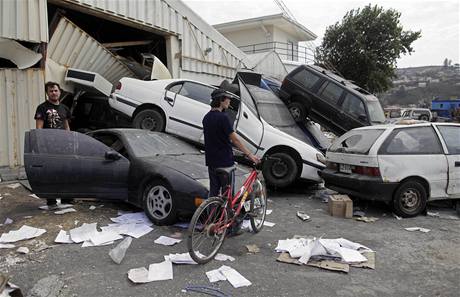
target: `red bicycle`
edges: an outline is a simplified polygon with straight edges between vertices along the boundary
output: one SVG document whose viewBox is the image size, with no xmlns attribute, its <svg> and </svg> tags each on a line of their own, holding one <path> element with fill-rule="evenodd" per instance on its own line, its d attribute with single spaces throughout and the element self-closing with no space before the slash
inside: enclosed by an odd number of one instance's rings
<svg viewBox="0 0 460 297">
<path fill-rule="evenodd" d="M 218 174 L 225 177 L 230 181 L 227 186 L 222 195 L 215 197 L 211 197 L 202 202 L 193 215 L 188 231 L 189 233 L 187 243 L 189 253 L 193 260 L 200 264 L 206 263 L 213 259 L 218 252 L 222 245 L 227 233 L 227 229 L 233 225 L 236 220 L 243 220 L 249 216 L 251 228 L 253 232 L 257 233 L 262 229 L 266 214 L 267 205 L 266 190 L 262 183 L 258 177 L 258 172 L 255 165 L 242 186 L 236 194 L 232 197 L 233 181 L 229 178 L 236 167 L 224 168 L 217 169 Z"/>
</svg>

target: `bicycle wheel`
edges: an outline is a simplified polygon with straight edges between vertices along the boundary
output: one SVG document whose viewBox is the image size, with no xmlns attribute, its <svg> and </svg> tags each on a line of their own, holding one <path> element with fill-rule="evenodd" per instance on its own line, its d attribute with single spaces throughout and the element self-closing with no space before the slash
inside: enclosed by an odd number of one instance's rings
<svg viewBox="0 0 460 297">
<path fill-rule="evenodd" d="M 250 213 L 249 211 L 250 218 L 250 222 L 253 232 L 258 233 L 262 229 L 265 219 L 267 207 L 267 201 L 266 192 L 265 188 L 259 179 L 254 182 L 253 189 L 251 194 L 250 207 Z"/>
<path fill-rule="evenodd" d="M 227 212 L 224 206 L 225 205 L 224 200 L 218 197 L 212 197 L 204 201 L 195 212 L 189 225 L 187 244 L 190 255 L 194 261 L 200 264 L 206 263 L 213 259 L 219 250 L 225 238 L 227 228 L 223 227 L 227 222 L 228 217 Z"/>
</svg>

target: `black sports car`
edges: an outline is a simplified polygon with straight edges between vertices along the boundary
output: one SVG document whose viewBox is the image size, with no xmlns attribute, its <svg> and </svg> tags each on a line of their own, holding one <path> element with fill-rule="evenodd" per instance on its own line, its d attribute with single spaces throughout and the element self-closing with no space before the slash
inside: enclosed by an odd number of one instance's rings
<svg viewBox="0 0 460 297">
<path fill-rule="evenodd" d="M 180 214 L 188 215 L 192 214 L 201 201 L 207 197 L 209 184 L 208 173 L 203 154 L 196 148 L 173 136 L 164 133 L 133 129 L 110 129 L 94 131 L 87 134 L 64 130 L 39 129 L 26 132 L 25 137 L 24 159 L 27 176 L 34 193 L 41 198 L 92 198 L 127 201 L 142 208 L 154 223 L 161 225 L 174 223 Z M 237 169 L 237 181 L 241 180 L 246 171 Z"/>
</svg>

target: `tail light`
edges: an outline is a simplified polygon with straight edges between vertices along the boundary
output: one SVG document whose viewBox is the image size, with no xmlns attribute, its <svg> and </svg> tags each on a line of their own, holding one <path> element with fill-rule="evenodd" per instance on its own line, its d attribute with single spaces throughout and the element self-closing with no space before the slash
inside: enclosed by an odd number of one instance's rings
<svg viewBox="0 0 460 297">
<path fill-rule="evenodd" d="M 119 81 L 116 86 L 115 89 L 117 90 L 121 90 L 122 85 L 120 81 Z"/>
<path fill-rule="evenodd" d="M 358 174 L 370 176 L 380 177 L 380 171 L 378 167 L 373 167 L 357 166 L 353 166 L 352 168 L 352 172 Z"/>
<path fill-rule="evenodd" d="M 326 161 L 326 166 L 328 169 L 337 170 L 338 168 L 338 167 L 337 163 Z"/>
</svg>

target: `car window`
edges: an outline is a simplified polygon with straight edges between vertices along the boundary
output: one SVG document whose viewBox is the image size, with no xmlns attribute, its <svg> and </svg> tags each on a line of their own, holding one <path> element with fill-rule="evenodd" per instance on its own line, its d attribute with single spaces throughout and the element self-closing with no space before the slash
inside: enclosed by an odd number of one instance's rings
<svg viewBox="0 0 460 297">
<path fill-rule="evenodd" d="M 197 101 L 205 104 L 209 104 L 211 100 L 211 94 L 214 90 L 214 88 L 199 84 L 191 82 L 185 82 L 180 90 L 179 94 L 188 97 Z"/>
<path fill-rule="evenodd" d="M 361 130 L 353 130 L 346 133 L 339 138 L 335 141 L 333 143 L 329 149 L 329 151 L 334 152 L 341 152 L 357 154 L 367 154 L 374 143 L 377 139 L 386 129 L 363 129 Z"/>
<path fill-rule="evenodd" d="M 460 154 L 460 127 L 456 126 L 437 126 L 447 146 L 448 152 L 450 154 Z"/>
<path fill-rule="evenodd" d="M 343 92 L 343 88 L 333 83 L 328 83 L 327 85 L 321 93 L 324 98 L 329 102 L 335 104 L 338 102 Z"/>
<path fill-rule="evenodd" d="M 442 148 L 440 143 L 438 137 L 432 127 L 411 127 L 413 128 L 395 129 L 385 141 L 379 151 L 379 154 L 442 154 Z"/>
<path fill-rule="evenodd" d="M 305 69 L 302 69 L 302 70 L 298 72 L 293 75 L 293 79 L 301 84 L 306 88 L 310 89 L 319 81 L 320 77 L 317 75 Z"/>
<path fill-rule="evenodd" d="M 176 84 L 169 88 L 169 92 L 170 91 L 174 93 L 179 93 L 180 90 L 183 84 L 181 82 L 180 84 Z"/>
<path fill-rule="evenodd" d="M 36 131 L 38 148 L 38 152 L 42 154 L 59 155 L 75 155 L 76 151 L 75 147 L 76 139 L 78 132 L 70 132 L 66 130 L 55 130 L 51 133 L 46 133 L 50 130 L 46 129 L 38 129 L 34 131 Z"/>
<path fill-rule="evenodd" d="M 380 105 L 379 101 L 375 100 L 377 101 L 367 101 L 367 105 L 370 121 L 372 123 L 384 123 L 385 121 L 385 115 L 381 105 Z M 397 112 L 398 117 L 399 116 L 399 112 Z M 396 117 L 391 115 L 390 115 L 390 117 Z"/>
<path fill-rule="evenodd" d="M 82 156 L 87 156 L 103 158 L 105 157 L 105 153 L 110 150 L 110 148 L 101 142 L 97 141 L 93 138 L 89 136 L 84 134 L 78 133 L 77 136 L 77 145 L 76 147 L 77 155 Z"/>
<path fill-rule="evenodd" d="M 342 107 L 343 111 L 358 119 L 359 118 L 364 116 L 366 119 L 362 118 L 359 120 L 365 120 L 367 119 L 365 110 L 363 102 L 357 97 L 349 93 L 348 92 L 342 104 Z"/>
<path fill-rule="evenodd" d="M 119 153 L 128 159 L 130 159 L 127 150 L 122 141 L 117 135 L 110 133 L 102 132 L 98 132 L 100 133 L 90 133 L 92 137 L 99 141 L 105 147 L 105 151 L 113 150 Z"/>
</svg>

